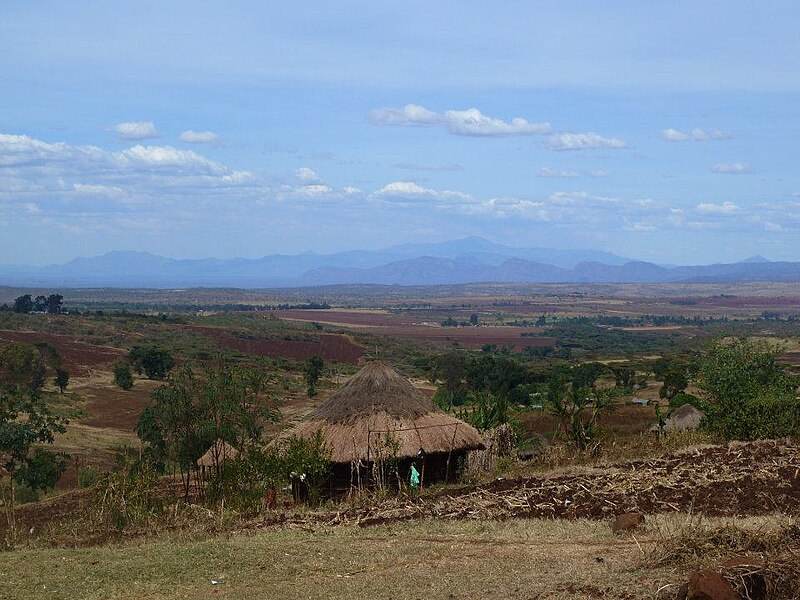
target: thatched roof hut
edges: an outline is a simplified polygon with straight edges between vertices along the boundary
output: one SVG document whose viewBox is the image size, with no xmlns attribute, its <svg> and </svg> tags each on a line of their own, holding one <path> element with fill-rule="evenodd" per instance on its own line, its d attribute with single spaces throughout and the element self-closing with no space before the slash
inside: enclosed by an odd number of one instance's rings
<svg viewBox="0 0 800 600">
<path fill-rule="evenodd" d="M 694 430 L 698 428 L 704 416 L 703 412 L 699 410 L 689 403 L 685 403 L 671 413 L 671 414 L 665 421 L 663 431 L 666 433 L 679 431 L 678 432 Z M 660 432 L 659 424 L 655 424 L 649 430 L 653 432 Z"/>
<path fill-rule="evenodd" d="M 463 453 L 469 450 L 484 448 L 482 437 L 473 427 L 439 409 L 433 401 L 384 363 L 377 361 L 368 364 L 307 416 L 303 423 L 279 436 L 284 439 L 290 436 L 310 437 L 321 431 L 334 463 L 369 463 L 384 457 L 389 453 L 397 459 L 413 459 L 422 449 L 425 455 Z"/>
<path fill-rule="evenodd" d="M 201 468 L 215 468 L 226 460 L 235 459 L 238 455 L 238 450 L 223 440 L 217 439 L 214 443 L 197 461 L 197 466 Z"/>
</svg>

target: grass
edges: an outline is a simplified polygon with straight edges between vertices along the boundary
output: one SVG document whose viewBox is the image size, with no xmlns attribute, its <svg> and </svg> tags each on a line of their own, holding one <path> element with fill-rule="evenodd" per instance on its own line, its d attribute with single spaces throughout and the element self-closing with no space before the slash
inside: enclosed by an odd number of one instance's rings
<svg viewBox="0 0 800 600">
<path fill-rule="evenodd" d="M 216 593 L 231 599 L 268 598 L 488 598 L 583 598 L 602 592 L 606 598 L 636 597 L 639 593 L 653 593 L 669 576 L 668 569 L 655 570 L 641 559 L 643 549 L 655 542 L 645 534 L 639 539 L 612 536 L 607 523 L 584 521 L 548 521 L 529 520 L 490 523 L 421 521 L 416 523 L 363 529 L 344 527 L 311 531 L 284 528 L 240 533 L 198 541 L 167 538 L 88 549 L 39 549 L 19 551 L 0 555 L 0 598 L 32 599 L 45 598 L 203 598 Z"/>
</svg>

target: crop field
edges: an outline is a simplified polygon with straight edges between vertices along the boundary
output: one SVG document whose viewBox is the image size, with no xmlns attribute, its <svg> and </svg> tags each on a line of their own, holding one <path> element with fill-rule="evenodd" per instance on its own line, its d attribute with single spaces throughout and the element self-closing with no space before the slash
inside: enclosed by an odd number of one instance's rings
<svg viewBox="0 0 800 600">
<path fill-rule="evenodd" d="M 440 343 L 458 343 L 468 348 L 479 348 L 486 344 L 522 349 L 529 347 L 545 347 L 554 345 L 554 339 L 547 337 L 529 337 L 544 331 L 533 328 L 507 326 L 455 327 L 444 327 L 431 315 L 415 310 L 401 315 L 384 312 L 371 311 L 321 310 L 286 310 L 273 313 L 281 319 L 320 323 L 365 331 L 377 335 L 392 336 L 407 339 Z M 463 315 L 460 311 L 455 314 Z"/>
<path fill-rule="evenodd" d="M 648 431 L 669 408 L 662 394 L 664 377 L 655 374 L 660 362 L 686 366 L 710 340 L 740 336 L 782 345 L 781 363 L 800 368 L 800 295 L 789 286 L 747 286 L 453 286 L 409 290 L 319 289 L 311 291 L 163 290 L 66 290 L 82 307 L 66 315 L 0 313 L 0 348 L 15 343 L 34 344 L 49 361 L 43 393 L 55 413 L 70 419 L 65 432 L 56 435 L 53 449 L 68 454 L 68 464 L 55 489 L 16 508 L 16 551 L 0 555 L 0 572 L 12 584 L 0 587 L 0 597 L 26 598 L 53 597 L 84 582 L 82 598 L 172 597 L 176 581 L 184 598 L 218 595 L 233 598 L 269 597 L 278 588 L 282 597 L 385 597 L 476 598 L 498 595 L 513 598 L 669 598 L 692 569 L 715 564 L 746 546 L 708 545 L 672 562 L 660 562 L 659 549 L 682 540 L 729 530 L 790 532 L 800 516 L 800 452 L 794 440 L 729 443 L 700 432 L 661 440 Z M 135 347 L 163 347 L 180 366 L 226 363 L 264 369 L 269 377 L 262 400 L 279 413 L 262 426 L 265 442 L 315 409 L 364 362 L 377 358 L 389 363 L 431 398 L 446 385 L 446 358 L 461 357 L 466 365 L 496 365 L 502 369 L 474 379 L 490 386 L 506 373 L 525 378 L 530 388 L 508 409 L 522 448 L 535 448 L 530 461 L 507 457 L 487 472 L 469 474 L 461 483 L 426 487 L 419 493 L 359 495 L 308 508 L 281 489 L 276 508 L 252 514 L 204 504 L 202 484 L 193 488 L 186 504 L 173 466 L 158 482 L 157 492 L 167 509 L 158 518 L 117 529 L 97 517 L 100 506 L 96 488 L 78 485 L 87 467 L 106 474 L 139 457 L 144 446 L 135 429 L 156 388 L 169 383 L 136 373 L 130 391 L 115 385 L 112 370 Z M 597 440 L 580 452 L 568 445 L 563 422 L 542 404 L 542 386 L 554 368 L 565 372 L 589 365 L 601 372 L 596 387 L 614 396 L 611 408 L 597 417 Z M 613 535 L 609 526 L 616 514 L 644 512 L 647 523 L 633 535 Z M 324 364 L 314 396 L 307 393 L 306 361 L 318 355 Z M 27 565 L 54 562 L 71 567 L 41 571 L 35 578 L 22 577 Z M 64 395 L 52 383 L 56 363 L 71 374 Z M 618 380 L 626 369 L 634 375 L 623 391 Z M 466 371 L 458 376 L 461 387 L 472 381 Z M 784 546 L 764 556 L 786 557 Z"/>
</svg>

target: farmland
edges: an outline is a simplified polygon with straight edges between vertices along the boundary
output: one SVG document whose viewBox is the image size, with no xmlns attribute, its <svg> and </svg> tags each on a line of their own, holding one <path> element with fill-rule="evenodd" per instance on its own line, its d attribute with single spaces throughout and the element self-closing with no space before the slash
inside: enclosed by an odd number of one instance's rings
<svg viewBox="0 0 800 600">
<path fill-rule="evenodd" d="M 416 289 L 323 288 L 307 291 L 234 291 L 64 290 L 68 315 L 0 313 L 0 348 L 16 343 L 33 344 L 48 364 L 43 394 L 54 412 L 70 420 L 64 432 L 56 435 L 53 449 L 68 454 L 68 465 L 54 489 L 17 508 L 17 550 L 0 560 L 1 571 L 14 580 L 29 561 L 49 562 L 56 553 L 75 568 L 18 582 L 5 589 L 15 597 L 45 597 L 74 585 L 74 578 L 96 580 L 95 597 L 167 597 L 171 581 L 181 581 L 187 598 L 219 593 L 234 598 L 258 597 L 267 586 L 281 586 L 285 596 L 338 597 L 345 593 L 381 595 L 383 582 L 415 577 L 431 597 L 479 597 L 501 588 L 512 598 L 650 598 L 659 589 L 676 585 L 692 570 L 726 556 L 723 549 L 666 565 L 650 559 L 657 548 L 675 538 L 728 526 L 761 527 L 781 533 L 798 518 L 800 460 L 795 441 L 731 443 L 700 431 L 662 441 L 647 431 L 669 407 L 662 394 L 665 368 L 687 368 L 711 341 L 737 336 L 781 344 L 781 363 L 800 366 L 800 294 L 786 286 L 450 286 Z M 142 411 L 153 404 L 153 392 L 169 382 L 134 373 L 132 389 L 124 390 L 114 383 L 113 366 L 128 361 L 132 349 L 153 346 L 172 354 L 178 367 L 232 364 L 266 374 L 259 402 L 277 411 L 277 419 L 263 424 L 264 441 L 307 415 L 363 364 L 376 358 L 388 362 L 439 402 L 449 384 L 448 365 L 461 360 L 459 403 L 448 408 L 456 415 L 468 415 L 474 398 L 507 396 L 518 442 L 532 460 L 504 459 L 491 471 L 471 474 L 460 484 L 430 487 L 417 496 L 404 494 L 334 500 L 312 510 L 281 492 L 277 509 L 254 514 L 203 504 L 202 488 L 192 488 L 188 504 L 180 500 L 180 481 L 172 468 L 158 483 L 157 494 L 173 511 L 117 530 L 99 517 L 96 490 L 78 484 L 90 469 L 109 474 L 139 457 L 145 445 L 136 432 Z M 593 389 L 608 396 L 611 408 L 597 417 L 597 442 L 582 450 L 572 447 L 557 416 L 540 405 L 553 373 L 578 373 L 582 368 L 594 372 Z M 646 513 L 646 525 L 634 537 L 613 535 L 607 526 L 616 514 L 634 511 Z M 306 363 L 318 355 L 325 365 L 313 396 L 307 392 Z M 547 560 L 556 547 L 579 571 L 577 578 Z M 267 548 L 279 548 L 270 560 L 250 557 L 235 565 L 230 557 L 244 551 L 271 555 Z M 71 373 L 64 395 L 51 381 L 57 366 Z M 180 561 L 159 567 L 148 558 L 172 550 Z M 547 581 L 531 578 L 529 564 L 538 564 Z M 497 581 L 498 560 L 507 563 L 507 577 Z M 130 590 L 119 565 L 134 570 Z M 448 563 L 448 585 L 435 575 Z M 701 394 L 692 380 L 683 392 Z"/>
</svg>

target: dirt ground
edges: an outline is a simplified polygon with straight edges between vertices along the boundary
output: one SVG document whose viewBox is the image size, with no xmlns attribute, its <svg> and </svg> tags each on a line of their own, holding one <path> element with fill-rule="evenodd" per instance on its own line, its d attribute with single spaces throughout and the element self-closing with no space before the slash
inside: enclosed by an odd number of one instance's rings
<svg viewBox="0 0 800 600">
<path fill-rule="evenodd" d="M 365 353 L 364 348 L 352 340 L 349 336 L 338 334 L 309 334 L 309 340 L 292 340 L 251 337 L 237 337 L 232 335 L 226 330 L 212 327 L 190 326 L 192 330 L 212 337 L 219 346 L 252 355 L 288 358 L 298 360 L 305 360 L 316 355 L 320 356 L 326 360 L 331 360 L 353 364 L 357 364 Z"/>
<path fill-rule="evenodd" d="M 62 366 L 74 377 L 88 376 L 93 368 L 106 366 L 125 357 L 127 352 L 123 350 L 106 346 L 88 344 L 74 336 L 50 334 L 39 332 L 31 332 L 0 330 L 0 346 L 4 343 L 19 342 L 31 344 L 45 342 L 55 347 L 62 361 Z"/>
</svg>

